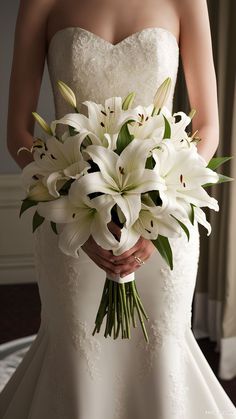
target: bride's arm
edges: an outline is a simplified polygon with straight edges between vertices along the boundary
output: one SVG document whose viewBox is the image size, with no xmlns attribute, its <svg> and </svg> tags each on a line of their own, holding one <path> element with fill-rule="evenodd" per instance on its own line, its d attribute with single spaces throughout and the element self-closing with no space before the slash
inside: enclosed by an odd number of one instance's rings
<svg viewBox="0 0 236 419">
<path fill-rule="evenodd" d="M 207 162 L 212 158 L 219 144 L 219 132 L 218 109 L 216 79 L 213 58 L 211 37 L 208 13 L 207 4 L 206 0 L 178 0 L 180 9 L 180 49 L 188 92 L 191 108 L 195 108 L 197 112 L 192 122 L 193 132 L 198 129 L 198 135 L 201 139 L 197 146 L 199 153 L 204 157 Z"/>
<path fill-rule="evenodd" d="M 32 111 L 36 110 L 44 67 L 46 48 L 46 25 L 50 7 L 51 0 L 21 0 L 15 30 L 14 49 L 10 81 L 8 111 L 7 136 L 7 144 L 9 152 L 18 165 L 22 168 L 32 160 L 31 154 L 22 151 L 17 157 L 17 150 L 21 147 L 31 148 L 33 140 L 34 119 L 32 115 Z"/>
</svg>

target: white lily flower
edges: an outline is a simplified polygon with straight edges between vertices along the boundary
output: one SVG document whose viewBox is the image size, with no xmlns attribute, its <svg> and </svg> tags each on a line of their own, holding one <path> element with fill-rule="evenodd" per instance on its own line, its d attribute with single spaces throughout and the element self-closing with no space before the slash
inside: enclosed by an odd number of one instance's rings
<svg viewBox="0 0 236 419">
<path fill-rule="evenodd" d="M 164 107 L 161 109 L 161 114 L 165 116 L 169 123 L 170 124 L 171 132 L 170 138 L 177 149 L 190 148 L 193 146 L 192 139 L 193 138 L 189 137 L 186 131 L 186 127 L 190 124 L 192 118 L 183 112 L 179 112 L 175 113 L 172 115 L 169 110 L 168 108 Z M 176 116 L 178 119 L 177 123 L 176 121 Z"/>
<path fill-rule="evenodd" d="M 35 149 L 34 154 L 34 162 L 32 162 L 23 169 L 22 174 L 23 185 L 28 189 L 31 184 L 40 177 L 51 195 L 57 198 L 59 195 L 58 188 L 69 179 L 76 179 L 86 173 L 90 166 L 84 159 L 80 150 L 81 140 L 78 136 L 67 137 L 63 143 L 62 143 L 53 137 L 48 138 L 45 149 Z"/>
<path fill-rule="evenodd" d="M 29 191 L 27 195 L 27 199 L 28 199 L 39 202 L 42 201 L 48 201 L 53 200 L 56 198 L 54 196 L 50 195 L 47 188 L 41 181 L 37 181 L 36 183 L 31 185 L 29 189 Z"/>
<path fill-rule="evenodd" d="M 208 194 L 202 186 L 206 183 L 217 183 L 218 179 L 218 174 L 205 166 L 205 162 L 198 153 L 196 147 L 179 150 L 176 150 L 171 140 L 164 140 L 159 148 L 153 150 L 153 157 L 156 162 L 154 169 L 165 180 L 166 188 L 165 190 L 160 190 L 160 197 L 162 200 L 164 205 L 167 205 L 174 210 L 178 209 L 181 214 L 181 201 L 183 201 L 194 204 L 198 207 L 202 207 L 206 206 L 218 212 L 219 208 L 217 200 L 209 196 Z"/>
<path fill-rule="evenodd" d="M 165 206 L 155 206 L 153 202 L 150 198 L 145 197 L 145 201 L 149 204 L 142 202 L 141 207 L 138 218 L 130 228 L 123 227 L 121 231 L 121 235 L 119 243 L 113 251 L 114 255 L 119 255 L 123 253 L 133 247 L 141 236 L 149 240 L 155 240 L 159 234 L 168 237 L 181 237 L 181 229 L 178 223 L 173 219 Z"/>
<path fill-rule="evenodd" d="M 144 107 L 139 105 L 135 108 L 129 110 L 125 112 L 126 116 L 125 121 L 130 119 L 133 121 L 128 123 L 128 129 L 131 135 L 132 135 L 136 138 L 141 139 L 147 139 L 151 138 L 156 140 L 157 144 L 162 140 L 165 128 L 164 123 L 164 119 L 162 115 L 156 115 L 152 116 L 153 105 L 148 105 L 150 106 Z"/>
<path fill-rule="evenodd" d="M 106 225 L 111 221 L 111 210 L 114 205 L 114 201 L 111 196 L 103 195 L 97 197 L 92 200 L 85 195 L 81 195 L 77 180 L 70 187 L 69 196 L 64 196 L 50 202 L 40 202 L 37 207 L 37 212 L 47 220 L 64 224 L 63 228 L 59 235 L 59 247 L 63 253 L 71 256 L 78 257 L 78 250 L 88 239 L 91 234 L 97 244 L 105 249 L 109 250 L 117 246 L 117 241 Z"/>
<path fill-rule="evenodd" d="M 122 97 L 113 97 L 105 100 L 105 105 L 99 104 L 92 101 L 86 101 L 82 103 L 88 107 L 88 117 L 82 114 L 75 113 L 67 114 L 62 118 L 51 123 L 52 132 L 55 134 L 56 124 L 64 124 L 69 125 L 76 129 L 79 134 L 84 138 L 88 135 L 91 140 L 92 144 L 102 145 L 113 150 L 116 148 L 116 143 L 119 132 L 127 116 L 125 112 L 122 109 Z"/>
<path fill-rule="evenodd" d="M 195 206 L 193 210 L 194 210 L 194 220 L 195 220 L 202 225 L 207 229 L 207 235 L 209 236 L 211 233 L 211 227 L 210 223 L 206 220 L 206 215 L 202 209 L 196 206 Z M 181 215 L 177 218 L 185 224 L 186 224 L 189 222 L 189 218 L 192 211 L 191 206 L 189 203 L 185 202 L 182 199 L 181 205 L 185 210 L 188 217 L 184 216 L 182 219 Z"/>
<path fill-rule="evenodd" d="M 79 179 L 78 184 L 80 185 L 82 194 L 90 194 L 96 192 L 104 193 L 112 196 L 114 200 L 120 208 L 124 215 L 126 220 L 125 225 L 128 229 L 137 219 L 141 208 L 141 193 L 153 190 L 157 190 L 165 188 L 164 182 L 156 171 L 145 169 L 145 165 L 147 157 L 150 151 L 155 145 L 154 140 L 147 140 L 143 142 L 135 138 L 122 152 L 119 156 L 113 151 L 100 146 L 91 145 L 87 147 L 86 151 L 98 166 L 100 170 L 99 172 L 89 173 Z"/>
<path fill-rule="evenodd" d="M 170 213 L 166 205 L 158 206 L 155 205 L 149 196 L 144 195 L 142 204 L 141 209 L 138 220 L 131 226 L 145 238 L 152 240 L 157 238 L 158 234 L 168 237 L 177 237 L 181 236 L 181 232 L 179 224 L 171 217 Z"/>
</svg>

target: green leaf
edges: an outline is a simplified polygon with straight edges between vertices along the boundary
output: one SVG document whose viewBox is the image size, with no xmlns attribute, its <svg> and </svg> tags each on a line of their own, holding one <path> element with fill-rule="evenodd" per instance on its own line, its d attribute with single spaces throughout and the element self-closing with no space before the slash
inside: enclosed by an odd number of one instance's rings
<svg viewBox="0 0 236 419">
<path fill-rule="evenodd" d="M 219 176 L 219 180 L 215 183 L 207 183 L 201 186 L 205 188 L 206 187 L 208 187 L 216 184 L 228 182 L 234 180 L 234 178 L 229 177 L 225 175 L 218 173 L 217 173 Z"/>
<path fill-rule="evenodd" d="M 165 129 L 163 137 L 163 139 L 168 138 L 172 137 L 171 136 L 171 128 L 169 123 L 165 116 L 163 114 L 165 125 Z"/>
<path fill-rule="evenodd" d="M 209 162 L 207 166 L 207 168 L 211 168 L 209 169 L 214 170 L 222 164 L 229 160 L 233 158 L 233 156 L 229 157 L 213 157 Z"/>
<path fill-rule="evenodd" d="M 147 158 L 145 168 L 148 169 L 153 169 L 155 165 L 155 161 L 153 157 L 151 156 Z"/>
<path fill-rule="evenodd" d="M 22 214 L 29 208 L 33 206 L 37 205 L 38 202 L 36 201 L 31 200 L 26 198 L 22 201 L 22 205 L 21 205 L 19 217 L 21 217 Z"/>
<path fill-rule="evenodd" d="M 159 194 L 159 191 L 153 190 L 154 191 L 149 191 L 148 194 L 156 206 L 160 206 L 162 205 L 162 201 Z"/>
<path fill-rule="evenodd" d="M 52 229 L 55 234 L 58 234 L 57 227 L 56 228 L 56 223 L 51 221 L 50 224 Z"/>
<path fill-rule="evenodd" d="M 68 192 L 72 183 L 74 182 L 74 179 L 69 179 L 69 180 L 64 183 L 64 184 L 59 190 L 60 195 L 68 195 Z"/>
<path fill-rule="evenodd" d="M 193 226 L 194 224 L 194 209 L 195 205 L 191 203 L 190 204 L 191 208 L 191 212 L 189 216 L 189 219 Z"/>
<path fill-rule="evenodd" d="M 73 136 L 77 134 L 77 130 L 73 127 L 72 126 L 68 126 L 69 128 L 69 132 L 70 136 Z"/>
<path fill-rule="evenodd" d="M 121 127 L 117 140 L 117 144 L 116 153 L 120 155 L 122 151 L 126 148 L 129 143 L 133 140 L 134 136 L 129 133 L 128 126 L 127 126 L 130 121 L 132 121 L 133 120 L 129 120 Z"/>
<path fill-rule="evenodd" d="M 40 214 L 36 211 L 34 214 L 33 219 L 33 232 L 42 224 L 45 218 L 39 215 Z"/>
<path fill-rule="evenodd" d="M 180 220 L 175 217 L 176 216 L 171 215 L 179 224 L 184 231 L 188 239 L 189 242 L 190 235 L 189 231 L 185 224 L 180 221 Z"/>
<path fill-rule="evenodd" d="M 156 240 L 152 240 L 153 243 L 163 258 L 167 263 L 171 270 L 173 270 L 173 258 L 171 246 L 170 246 L 168 238 L 159 234 Z"/>
</svg>

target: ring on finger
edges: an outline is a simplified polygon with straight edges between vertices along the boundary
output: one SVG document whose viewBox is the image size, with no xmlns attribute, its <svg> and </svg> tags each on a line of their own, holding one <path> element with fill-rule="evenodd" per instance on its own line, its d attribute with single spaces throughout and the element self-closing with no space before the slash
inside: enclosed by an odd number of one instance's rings
<svg viewBox="0 0 236 419">
<path fill-rule="evenodd" d="M 134 257 L 138 264 L 141 265 L 145 264 L 145 262 L 139 257 L 134 255 Z"/>
</svg>

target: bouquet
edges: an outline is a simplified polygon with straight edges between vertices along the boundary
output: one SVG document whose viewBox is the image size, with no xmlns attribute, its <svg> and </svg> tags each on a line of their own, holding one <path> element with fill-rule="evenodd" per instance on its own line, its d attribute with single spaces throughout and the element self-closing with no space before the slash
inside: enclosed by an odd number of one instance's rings
<svg viewBox="0 0 236 419">
<path fill-rule="evenodd" d="M 98 104 L 92 101 L 82 102 L 88 107 L 88 117 L 78 111 L 75 94 L 64 82 L 58 81 L 60 92 L 74 111 L 48 125 L 42 117 L 33 111 L 34 117 L 47 134 L 46 139 L 35 138 L 30 150 L 23 147 L 17 152 L 25 150 L 33 154 L 33 161 L 23 169 L 22 177 L 26 192 L 21 208 L 20 215 L 30 207 L 35 206 L 36 210 L 33 217 L 33 232 L 41 225 L 45 219 L 49 221 L 54 232 L 59 235 L 58 244 L 63 253 L 78 258 L 80 248 L 91 235 L 102 248 L 112 251 L 114 255 L 119 255 L 133 247 L 141 236 L 151 241 L 169 266 L 173 270 L 173 259 L 169 238 L 176 237 L 186 234 L 188 240 L 190 234 L 186 224 L 189 219 L 193 225 L 194 220 L 206 227 L 209 236 L 211 228 L 201 207 L 207 207 L 219 211 L 218 202 L 206 192 L 206 186 L 232 179 L 217 173 L 215 169 L 231 157 L 212 158 L 209 164 L 198 154 L 196 144 L 200 139 L 196 136 L 197 132 L 191 135 L 186 132 L 186 128 L 190 123 L 195 111 L 187 115 L 183 112 L 172 113 L 164 106 L 172 83 L 169 77 L 158 88 L 152 104 L 145 106 L 139 105 L 132 108 L 135 92 L 129 93 L 125 98 L 113 97 L 106 99 L 104 104 Z M 130 326 L 136 327 L 136 317 L 138 316 L 146 341 L 148 337 L 144 321 L 148 319 L 132 273 L 124 277 L 106 278 L 101 300 L 95 322 L 94 334 L 100 331 L 104 318 L 106 318 L 104 337 L 111 336 L 115 339 L 121 334 L 122 338 L 130 338 Z M 119 238 L 108 228 L 111 221 L 119 227 Z M 66 129 L 60 137 L 57 133 L 57 124 L 63 124 Z M 61 224 L 60 233 L 57 226 Z M 143 263 L 138 257 L 137 262 Z"/>
</svg>

